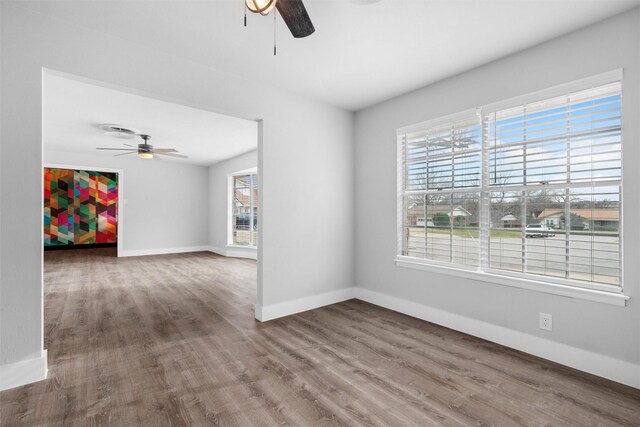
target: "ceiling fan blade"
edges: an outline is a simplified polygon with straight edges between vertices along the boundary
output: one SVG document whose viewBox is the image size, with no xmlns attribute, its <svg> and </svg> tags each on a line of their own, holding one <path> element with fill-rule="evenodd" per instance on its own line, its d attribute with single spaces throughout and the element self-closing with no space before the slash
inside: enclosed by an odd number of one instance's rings
<svg viewBox="0 0 640 427">
<path fill-rule="evenodd" d="M 98 150 L 109 150 L 126 151 L 136 151 L 139 149 L 135 148 L 130 149 L 124 148 L 95 148 Z"/>
<path fill-rule="evenodd" d="M 171 148 L 154 148 L 154 152 L 161 153 L 175 153 L 179 152 L 175 149 Z"/>
<path fill-rule="evenodd" d="M 137 148 L 134 146 L 129 144 L 123 143 L 123 145 L 134 148 Z"/>
<path fill-rule="evenodd" d="M 156 153 L 158 152 L 154 153 L 163 156 L 173 157 L 178 158 L 182 158 L 187 159 L 188 157 L 188 156 L 180 154 L 172 153 Z"/>
<path fill-rule="evenodd" d="M 304 38 L 314 33 L 315 29 L 306 10 L 302 0 L 278 0 L 276 3 L 276 7 L 292 34 L 296 38 Z"/>
<path fill-rule="evenodd" d="M 127 155 L 136 154 L 132 151 L 130 152 L 122 153 L 114 155 L 114 157 L 118 156 L 122 156 Z"/>
</svg>

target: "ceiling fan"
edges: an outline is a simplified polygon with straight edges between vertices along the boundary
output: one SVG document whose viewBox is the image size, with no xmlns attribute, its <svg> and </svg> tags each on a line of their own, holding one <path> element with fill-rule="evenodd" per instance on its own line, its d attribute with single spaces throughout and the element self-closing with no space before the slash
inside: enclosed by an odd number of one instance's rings
<svg viewBox="0 0 640 427">
<path fill-rule="evenodd" d="M 253 13 L 258 13 L 264 16 L 268 15 L 275 7 L 287 25 L 294 38 L 304 38 L 314 33 L 315 29 L 306 10 L 302 0 L 245 0 L 246 7 Z M 246 13 L 245 15 L 245 27 L 246 25 Z"/>
<path fill-rule="evenodd" d="M 114 156 L 123 156 L 131 154 L 137 154 L 138 158 L 145 159 L 153 159 L 160 160 L 160 156 L 165 156 L 185 159 L 189 157 L 178 153 L 177 149 L 170 148 L 156 148 L 148 143 L 152 136 L 144 134 L 130 134 L 139 136 L 143 141 L 143 143 L 137 145 L 137 147 L 127 144 L 122 144 L 131 148 L 109 148 L 101 147 L 96 150 L 103 150 L 126 151 L 123 153 L 117 154 Z M 120 132 L 127 129 L 121 128 Z"/>
</svg>

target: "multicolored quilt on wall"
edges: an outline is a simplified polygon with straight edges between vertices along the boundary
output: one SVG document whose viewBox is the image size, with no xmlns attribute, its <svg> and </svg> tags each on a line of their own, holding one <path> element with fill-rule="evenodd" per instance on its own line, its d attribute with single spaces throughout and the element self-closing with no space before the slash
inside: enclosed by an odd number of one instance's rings
<svg viewBox="0 0 640 427">
<path fill-rule="evenodd" d="M 117 212 L 118 190 L 117 174 L 113 173 L 51 168 L 44 168 L 44 246 L 51 246 L 101 244 L 117 242 Z"/>
</svg>

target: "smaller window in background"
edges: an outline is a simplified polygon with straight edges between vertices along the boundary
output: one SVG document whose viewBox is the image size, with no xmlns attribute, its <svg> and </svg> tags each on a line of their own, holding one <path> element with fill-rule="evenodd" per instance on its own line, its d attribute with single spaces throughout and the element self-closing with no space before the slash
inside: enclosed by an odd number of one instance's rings
<svg viewBox="0 0 640 427">
<path fill-rule="evenodd" d="M 245 174 L 241 175 L 233 176 L 232 181 L 232 244 L 243 246 L 257 246 L 257 230 L 258 218 L 257 214 L 258 206 L 258 182 L 256 174 Z"/>
</svg>

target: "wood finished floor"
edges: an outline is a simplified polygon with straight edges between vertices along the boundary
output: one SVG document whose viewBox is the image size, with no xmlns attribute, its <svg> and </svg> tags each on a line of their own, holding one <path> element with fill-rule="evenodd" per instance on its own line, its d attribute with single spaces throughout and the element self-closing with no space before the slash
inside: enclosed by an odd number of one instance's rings
<svg viewBox="0 0 640 427">
<path fill-rule="evenodd" d="M 50 252 L 45 254 L 45 338 L 49 359 L 49 379 L 0 393 L 1 426 L 111 425 L 116 426 L 254 426 L 290 425 L 297 426 L 364 425 L 412 426 L 515 425 L 551 426 L 640 425 L 640 391 L 576 371 L 448 329 L 354 300 L 262 324 L 253 319 L 256 278 L 255 262 L 199 253 L 116 259 L 110 249 Z"/>
</svg>

